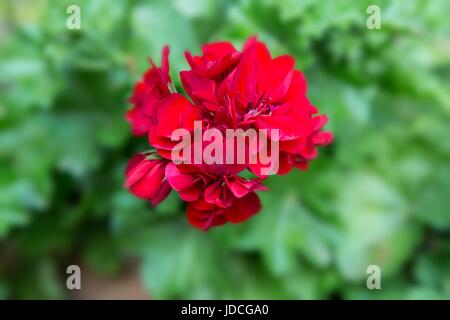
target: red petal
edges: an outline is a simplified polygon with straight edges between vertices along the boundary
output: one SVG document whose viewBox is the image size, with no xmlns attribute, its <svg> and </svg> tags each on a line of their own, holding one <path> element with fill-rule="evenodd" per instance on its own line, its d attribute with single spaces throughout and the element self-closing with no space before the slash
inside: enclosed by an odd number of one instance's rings
<svg viewBox="0 0 450 320">
<path fill-rule="evenodd" d="M 170 138 L 174 130 L 181 128 L 185 128 L 188 130 L 192 130 L 194 125 L 193 121 L 199 118 L 199 114 L 197 109 L 193 107 L 189 100 L 180 94 L 172 94 L 164 99 L 158 107 L 157 124 L 157 129 L 156 134 L 165 137 Z"/>
<path fill-rule="evenodd" d="M 149 127 L 151 123 L 151 118 L 144 114 L 141 108 L 134 107 L 127 111 L 126 115 L 126 119 L 131 125 L 132 134 L 136 136 L 142 136 L 148 133 Z"/>
<path fill-rule="evenodd" d="M 187 214 L 187 217 L 190 224 L 199 229 L 204 230 L 206 231 L 211 225 L 214 218 L 214 215 L 204 211 L 200 211 L 189 204 L 186 210 Z"/>
<path fill-rule="evenodd" d="M 215 55 L 218 59 L 220 59 L 228 54 L 235 52 L 236 52 L 236 50 L 233 45 L 229 42 L 225 41 L 221 42 L 215 42 L 203 45 L 202 50 L 203 54 L 211 54 Z"/>
<path fill-rule="evenodd" d="M 267 83 L 270 78 L 270 71 L 268 68 L 270 61 L 270 54 L 266 46 L 259 42 L 257 42 L 243 53 L 240 61 L 234 75 L 234 80 L 232 85 L 232 89 L 249 102 L 255 102 L 258 96 L 257 93 L 257 89 L 264 90 L 265 89 L 262 83 Z M 257 88 L 257 80 L 260 79 L 259 83 L 259 87 Z"/>
<path fill-rule="evenodd" d="M 184 201 L 189 202 L 191 202 L 197 200 L 200 196 L 202 192 L 198 185 L 194 185 L 192 186 L 187 188 L 179 191 L 180 198 Z"/>
<path fill-rule="evenodd" d="M 189 203 L 186 210 L 189 223 L 195 227 L 207 231 L 210 227 L 222 225 L 227 222 L 223 214 L 223 209 L 218 208 L 213 205 L 208 205 L 203 199 L 198 201 Z M 202 202 L 207 205 L 207 209 L 203 210 L 201 204 L 199 207 L 198 202 Z"/>
<path fill-rule="evenodd" d="M 129 191 L 138 197 L 146 199 L 150 199 L 156 195 L 161 186 L 161 184 L 164 178 L 164 163 L 160 161 L 154 164 L 152 168 L 140 179 L 132 185 L 130 187 Z"/>
<path fill-rule="evenodd" d="M 141 154 L 137 154 L 131 158 L 127 166 L 126 171 L 126 180 L 124 186 L 127 188 L 134 184 L 140 179 L 155 165 L 155 161 L 150 161 L 145 159 L 145 157 Z"/>
<path fill-rule="evenodd" d="M 233 194 L 235 196 L 238 198 L 241 198 L 246 195 L 249 191 L 249 187 L 242 181 L 236 177 L 231 177 L 233 178 L 225 178 L 225 181 L 229 189 Z"/>
<path fill-rule="evenodd" d="M 127 176 L 129 172 L 144 159 L 145 159 L 144 155 L 141 153 L 139 153 L 135 155 L 128 161 L 125 171 L 125 173 Z"/>
<path fill-rule="evenodd" d="M 332 142 L 333 138 L 333 134 L 330 132 L 317 132 L 312 138 L 312 140 L 313 144 L 318 145 L 326 145 Z"/>
<path fill-rule="evenodd" d="M 192 186 L 198 179 L 195 175 L 184 173 L 179 170 L 175 164 L 171 163 L 169 163 L 166 167 L 165 171 L 165 175 L 167 180 L 171 186 L 171 187 L 177 191 L 180 191 L 188 188 Z"/>
<path fill-rule="evenodd" d="M 313 130 L 316 131 L 320 130 L 328 121 L 328 117 L 325 115 L 319 115 L 312 118 Z"/>
<path fill-rule="evenodd" d="M 210 227 L 224 224 L 226 221 L 223 215 L 216 215 L 215 213 L 211 213 L 200 211 L 198 211 L 194 208 L 188 206 L 187 211 L 187 217 L 190 224 L 195 227 L 202 230 L 207 231 Z"/>
<path fill-rule="evenodd" d="M 287 55 L 283 55 L 276 58 L 272 60 L 271 64 L 270 87 L 268 88 L 267 95 L 275 102 L 279 100 L 285 96 L 290 86 L 293 75 L 293 71 L 295 63 L 295 61 L 292 57 Z M 266 78 L 265 82 L 269 82 Z"/>
<path fill-rule="evenodd" d="M 151 199 L 149 199 L 149 200 L 152 205 L 152 206 L 156 206 L 168 196 L 171 190 L 171 188 L 169 184 L 168 184 L 166 180 L 161 186 L 161 187 Z"/>
<path fill-rule="evenodd" d="M 318 152 L 314 145 L 313 144 L 308 142 L 305 146 L 300 152 L 301 156 L 305 158 L 306 160 L 310 160 L 316 158 L 318 154 Z"/>
<path fill-rule="evenodd" d="M 243 47 L 242 51 L 244 52 L 248 50 L 250 48 L 257 42 L 257 36 L 250 36 L 246 41 L 243 46 Z"/>
<path fill-rule="evenodd" d="M 217 207 L 213 204 L 211 204 L 207 202 L 202 198 L 199 198 L 199 199 L 195 201 L 190 203 L 189 205 L 198 210 L 205 211 L 209 211 L 214 209 Z"/>
<path fill-rule="evenodd" d="M 161 67 L 161 71 L 167 82 L 170 81 L 169 76 L 168 78 L 169 72 L 169 58 L 168 60 L 170 50 L 168 46 L 164 46 L 162 50 L 162 56 Z"/>
<path fill-rule="evenodd" d="M 228 221 L 232 223 L 239 223 L 244 221 L 260 211 L 261 205 L 259 198 L 255 193 L 250 193 L 244 197 L 236 200 L 232 208 L 231 208 L 224 213 Z"/>
<path fill-rule="evenodd" d="M 257 117 L 255 125 L 259 129 L 279 129 L 279 140 L 292 140 L 297 138 L 306 136 L 312 130 L 308 127 L 308 123 L 298 121 L 299 119 L 293 117 L 289 114 L 284 115 L 272 116 L 261 116 Z"/>
<path fill-rule="evenodd" d="M 205 201 L 211 204 L 216 204 L 216 203 L 220 196 L 222 192 L 221 191 L 221 187 L 219 182 L 216 182 L 210 185 L 205 189 L 204 196 Z"/>
<path fill-rule="evenodd" d="M 196 99 L 205 100 L 211 102 L 216 102 L 215 93 L 215 82 L 204 77 L 203 77 L 196 73 L 191 71 L 181 71 L 180 76 L 181 80 L 186 91 L 191 98 Z"/>
<path fill-rule="evenodd" d="M 218 207 L 223 208 L 229 208 L 233 203 L 235 199 L 232 193 L 227 188 L 223 187 L 222 188 L 222 192 L 217 202 L 216 203 Z"/>
</svg>

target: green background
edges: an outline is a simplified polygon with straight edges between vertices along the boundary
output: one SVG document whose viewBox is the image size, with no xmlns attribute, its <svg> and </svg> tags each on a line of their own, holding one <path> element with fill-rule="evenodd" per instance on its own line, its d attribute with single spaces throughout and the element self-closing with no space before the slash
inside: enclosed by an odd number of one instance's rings
<svg viewBox="0 0 450 320">
<path fill-rule="evenodd" d="M 0 298 L 72 298 L 72 293 L 65 289 L 65 268 L 70 264 L 80 264 L 83 271 L 113 279 L 120 278 L 129 263 L 135 266 L 145 288 L 152 298 L 239 298 L 307 299 L 450 298 L 450 19 L 450 2 L 446 0 L 382 1 L 318 1 L 308 0 L 264 1 L 186 0 L 164 1 L 21 1 L 0 1 Z M 156 209 L 131 195 L 122 187 L 125 163 L 135 152 L 147 149 L 145 138 L 134 139 L 124 118 L 132 86 L 148 67 L 148 56 L 159 62 L 162 45 L 171 45 L 171 75 L 180 91 L 178 72 L 188 67 L 182 52 L 187 49 L 198 55 L 202 43 L 218 40 L 232 41 L 239 50 L 247 37 L 254 34 L 267 43 L 273 55 L 291 53 L 308 79 L 308 97 L 330 120 L 327 128 L 335 134 L 334 144 L 321 150 L 319 158 L 311 164 L 310 170 L 268 179 L 269 192 L 261 193 L 263 211 L 247 222 L 200 232 L 187 224 L 183 204 L 174 193 Z M 372 264 L 381 266 L 382 290 L 368 290 L 366 268 Z M 78 4 L 81 9 L 81 30 L 66 29 L 67 5 Z M 366 8 L 371 4 L 380 5 L 382 30 L 368 30 Z"/>
</svg>

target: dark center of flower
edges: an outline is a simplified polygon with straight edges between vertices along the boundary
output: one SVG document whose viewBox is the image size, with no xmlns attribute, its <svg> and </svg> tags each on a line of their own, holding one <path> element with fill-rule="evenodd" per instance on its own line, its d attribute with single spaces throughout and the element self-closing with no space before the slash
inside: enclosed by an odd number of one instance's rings
<svg viewBox="0 0 450 320">
<path fill-rule="evenodd" d="M 247 113 L 249 116 L 270 115 L 272 111 L 272 107 L 270 103 L 270 98 L 265 97 L 261 97 L 256 103 L 253 103 L 249 102 L 247 106 Z"/>
</svg>

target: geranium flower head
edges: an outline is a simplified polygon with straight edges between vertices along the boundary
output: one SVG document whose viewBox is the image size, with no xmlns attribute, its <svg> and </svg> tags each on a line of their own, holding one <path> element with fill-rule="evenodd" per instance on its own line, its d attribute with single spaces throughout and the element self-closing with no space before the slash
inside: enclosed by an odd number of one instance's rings
<svg viewBox="0 0 450 320">
<path fill-rule="evenodd" d="M 153 65 L 135 86 L 131 101 L 133 108 L 126 114 L 135 135 L 147 135 L 149 144 L 156 150 L 148 155 L 139 155 L 132 158 L 126 171 L 126 185 L 135 196 L 150 200 L 153 206 L 163 200 L 173 188 L 187 204 L 187 218 L 192 225 L 203 230 L 229 222 L 234 223 L 243 222 L 260 211 L 262 205 L 256 192 L 268 190 L 262 183 L 271 174 L 286 174 L 294 168 L 306 170 L 310 161 L 318 156 L 317 147 L 332 143 L 333 134 L 322 130 L 328 119 L 326 115 L 317 115 L 318 109 L 307 99 L 307 82 L 301 71 L 295 69 L 295 59 L 289 55 L 272 57 L 266 45 L 255 37 L 250 37 L 239 52 L 230 42 L 217 42 L 203 45 L 201 55 L 184 54 L 191 69 L 180 72 L 181 81 L 188 97 L 175 92 L 169 76 L 168 48 L 164 47 L 161 68 Z M 265 133 L 244 141 L 238 153 L 229 154 L 229 129 L 244 135 L 251 130 Z M 214 160 L 218 151 L 226 153 L 223 157 L 235 161 L 231 163 L 206 161 L 202 149 L 214 150 Z M 198 122 L 201 130 L 212 130 L 227 137 L 223 140 L 204 139 L 208 134 L 200 133 L 200 142 L 192 138 L 198 131 Z M 257 175 L 252 179 L 246 179 L 240 174 L 247 170 Z M 277 170 L 273 172 L 264 170 L 275 163 Z M 183 133 L 179 142 L 174 136 L 180 129 Z M 242 163 L 235 160 L 240 158 L 240 154 L 245 159 Z M 179 146 L 187 141 L 189 146 Z"/>
</svg>

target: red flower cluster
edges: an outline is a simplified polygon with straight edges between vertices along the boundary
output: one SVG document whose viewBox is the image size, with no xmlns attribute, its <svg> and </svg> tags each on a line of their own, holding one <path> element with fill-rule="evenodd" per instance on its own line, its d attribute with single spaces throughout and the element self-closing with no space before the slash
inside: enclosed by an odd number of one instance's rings
<svg viewBox="0 0 450 320">
<path fill-rule="evenodd" d="M 133 134 L 138 136 L 147 135 L 149 143 L 155 150 L 136 155 L 130 160 L 127 168 L 125 185 L 135 196 L 149 200 L 153 206 L 164 200 L 172 189 L 178 192 L 181 199 L 187 203 L 187 218 L 192 225 L 203 230 L 229 222 L 234 223 L 242 222 L 260 211 L 261 205 L 256 191 L 268 190 L 261 182 L 268 177 L 262 173 L 263 163 L 228 164 L 197 164 L 175 163 L 172 154 L 179 141 L 172 141 L 172 133 L 177 129 L 184 128 L 185 132 L 194 133 L 194 121 L 201 121 L 203 129 L 214 128 L 223 132 L 228 129 L 267 129 L 269 142 L 279 144 L 278 165 L 278 174 L 286 174 L 294 167 L 305 170 L 309 161 L 317 156 L 316 146 L 329 144 L 332 140 L 332 134 L 321 130 L 328 120 L 325 115 L 314 116 L 317 110 L 306 97 L 306 82 L 301 72 L 294 69 L 295 61 L 289 54 L 273 58 L 265 45 L 252 36 L 245 44 L 241 52 L 236 50 L 230 42 L 219 42 L 203 45 L 201 56 L 193 56 L 186 51 L 186 57 L 191 69 L 180 73 L 184 88 L 191 100 L 176 92 L 169 76 L 168 47 L 163 48 L 161 68 L 151 63 L 151 67 L 136 85 L 130 101 L 134 106 L 127 112 L 127 119 L 131 124 Z M 254 173 L 255 179 L 245 179 L 240 174 L 247 169 Z M 269 132 L 276 128 L 279 133 L 276 137 Z"/>
</svg>

